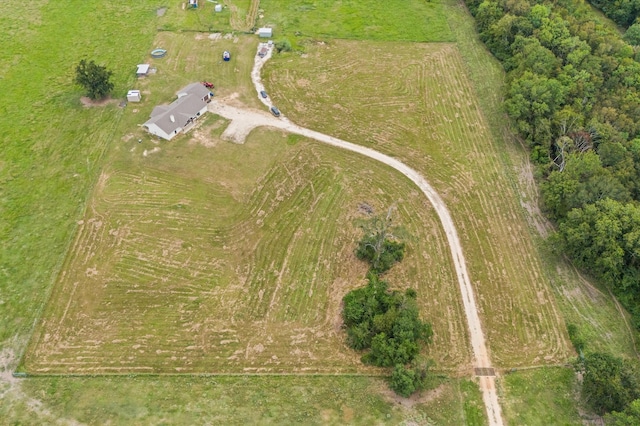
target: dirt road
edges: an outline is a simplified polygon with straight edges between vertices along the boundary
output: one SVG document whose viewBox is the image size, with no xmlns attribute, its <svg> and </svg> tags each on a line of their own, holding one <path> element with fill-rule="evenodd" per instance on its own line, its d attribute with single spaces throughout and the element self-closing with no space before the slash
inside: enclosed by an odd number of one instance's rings
<svg viewBox="0 0 640 426">
<path fill-rule="evenodd" d="M 232 121 L 223 134 L 222 137 L 242 144 L 251 130 L 259 126 L 269 126 L 307 137 L 333 146 L 360 154 L 381 162 L 402 173 L 418 186 L 435 208 L 447 237 L 456 272 L 470 335 L 474 358 L 473 365 L 474 369 L 482 369 L 478 377 L 490 425 L 499 426 L 503 424 L 497 393 L 495 378 L 488 353 L 475 299 L 459 237 L 451 216 L 444 202 L 439 195 L 421 174 L 398 160 L 369 148 L 358 145 L 309 129 L 291 123 L 283 114 L 279 119 L 266 112 L 231 106 L 223 100 L 215 100 L 209 105 L 209 110 Z M 259 99 L 268 107 L 272 106 L 270 98 L 262 99 L 258 93 L 264 89 L 260 75 L 261 68 L 272 55 L 272 47 L 264 58 L 257 55 L 251 75 Z"/>
<path fill-rule="evenodd" d="M 469 329 L 474 356 L 474 368 L 491 369 L 491 364 L 485 343 L 474 295 L 459 238 L 451 216 L 442 199 L 425 178 L 416 171 L 398 160 L 369 148 L 354 144 L 328 135 L 295 125 L 284 117 L 276 118 L 265 112 L 232 106 L 217 100 L 210 103 L 209 110 L 232 121 L 222 136 L 238 143 L 242 143 L 251 130 L 259 126 L 267 126 L 277 128 L 313 139 L 343 149 L 355 152 L 381 162 L 404 174 L 421 189 L 434 207 L 441 221 L 447 237 L 455 267 Z M 479 376 L 479 382 L 491 426 L 502 425 L 501 409 L 498 400 L 494 376 Z"/>
</svg>

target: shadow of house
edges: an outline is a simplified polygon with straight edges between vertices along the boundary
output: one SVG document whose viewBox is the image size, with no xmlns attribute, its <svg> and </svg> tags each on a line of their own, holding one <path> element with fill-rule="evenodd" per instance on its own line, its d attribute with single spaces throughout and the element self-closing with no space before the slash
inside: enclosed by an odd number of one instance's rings
<svg viewBox="0 0 640 426">
<path fill-rule="evenodd" d="M 186 132 L 192 128 L 198 118 L 207 111 L 207 103 L 210 102 L 212 95 L 210 91 L 200 83 L 192 83 L 179 91 L 177 99 L 169 105 L 164 105 L 156 106 L 151 113 L 151 118 L 142 125 L 148 132 L 169 141 L 178 134 L 182 132 Z"/>
</svg>

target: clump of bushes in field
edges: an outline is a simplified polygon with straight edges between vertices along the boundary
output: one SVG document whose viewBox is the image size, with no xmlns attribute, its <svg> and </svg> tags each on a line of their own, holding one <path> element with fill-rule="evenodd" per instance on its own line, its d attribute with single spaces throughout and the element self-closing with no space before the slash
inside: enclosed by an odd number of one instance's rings
<svg viewBox="0 0 640 426">
<path fill-rule="evenodd" d="M 570 338 L 579 356 L 575 363 L 575 368 L 582 376 L 581 393 L 584 402 L 598 415 L 606 415 L 606 425 L 635 425 L 640 424 L 640 363 L 636 360 L 624 359 L 605 352 L 594 352 L 588 349 L 587 342 L 576 325 L 570 323 L 567 327 Z"/>
<path fill-rule="evenodd" d="M 388 283 L 380 278 L 381 274 L 387 271 L 404 256 L 404 243 L 391 239 L 393 229 L 389 213 L 386 218 L 374 217 L 363 228 L 367 230 L 358 245 L 356 252 L 357 257 L 370 263 L 370 269 L 367 276 L 368 282 L 366 286 L 349 292 L 343 299 L 344 305 L 343 318 L 347 333 L 347 344 L 353 349 L 366 352 L 362 357 L 362 363 L 382 367 L 394 367 L 389 386 L 398 394 L 407 397 L 417 390 L 424 389 L 428 382 L 428 364 L 417 360 L 421 344 L 429 343 L 433 334 L 431 324 L 421 321 L 416 300 L 418 295 L 414 289 L 408 289 L 403 292 L 389 289 Z"/>
</svg>

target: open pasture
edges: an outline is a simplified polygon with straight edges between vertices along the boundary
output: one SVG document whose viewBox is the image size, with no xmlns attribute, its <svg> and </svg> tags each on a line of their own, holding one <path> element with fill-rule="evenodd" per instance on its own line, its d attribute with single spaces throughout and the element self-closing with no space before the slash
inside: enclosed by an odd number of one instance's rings
<svg viewBox="0 0 640 426">
<path fill-rule="evenodd" d="M 193 32 L 211 32 L 250 31 L 254 25 L 258 10 L 259 0 L 227 0 L 214 3 L 206 0 L 199 0 L 197 8 L 189 8 L 187 0 L 179 1 L 173 0 L 168 4 L 164 4 L 156 9 L 158 17 L 158 30 L 163 31 L 178 32 L 182 31 Z M 222 12 L 214 12 L 216 3 L 220 3 L 223 7 Z"/>
<path fill-rule="evenodd" d="M 376 373 L 374 369 L 362 366 L 357 355 L 344 345 L 340 314 L 341 297 L 349 290 L 364 283 L 365 264 L 356 260 L 353 253 L 360 232 L 352 222 L 363 215 L 362 202 L 379 212 L 396 203 L 398 223 L 405 225 L 412 236 L 407 257 L 389 277 L 393 285 L 418 288 L 423 316 L 434 323 L 435 339 L 428 351 L 442 369 L 456 369 L 469 361 L 465 326 L 445 241 L 431 206 L 406 180 L 375 162 L 277 132 L 256 130 L 244 146 L 218 140 L 217 135 L 224 124 L 211 117 L 195 132 L 170 143 L 137 142 L 137 136 L 120 143 L 115 157 L 103 172 L 27 356 L 24 364 L 29 373 L 122 373 L 141 372 L 278 373 Z"/>
<path fill-rule="evenodd" d="M 309 46 L 305 55 L 279 56 L 266 65 L 264 72 L 267 86 L 283 112 L 295 122 L 379 150 L 400 159 L 423 173 L 441 194 L 451 211 L 461 237 L 493 360 L 497 366 L 505 367 L 559 362 L 566 359 L 570 350 L 556 305 L 545 279 L 529 228 L 506 168 L 481 111 L 458 49 L 453 44 L 422 44 L 335 41 Z"/>
<path fill-rule="evenodd" d="M 258 20 L 258 26 L 270 26 L 274 28 L 276 38 L 284 35 L 288 37 L 332 38 L 366 40 L 431 42 L 454 41 L 442 5 L 443 0 L 426 1 L 422 0 L 395 0 L 383 1 L 369 0 L 349 1 L 317 0 L 312 2 L 305 0 L 260 0 L 260 7 L 264 12 L 264 17 Z"/>
</svg>

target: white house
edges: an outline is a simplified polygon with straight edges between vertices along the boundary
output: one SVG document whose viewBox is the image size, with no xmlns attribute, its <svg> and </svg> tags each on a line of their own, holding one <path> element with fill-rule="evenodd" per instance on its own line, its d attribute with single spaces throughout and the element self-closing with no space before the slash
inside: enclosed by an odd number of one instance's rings
<svg viewBox="0 0 640 426">
<path fill-rule="evenodd" d="M 148 64 L 138 64 L 137 67 L 136 76 L 139 77 L 143 77 L 147 75 L 149 71 L 150 67 L 150 65 Z"/>
<path fill-rule="evenodd" d="M 258 29 L 258 33 L 259 37 L 266 38 L 271 38 L 273 33 L 272 28 L 268 28 L 264 27 Z"/>
<path fill-rule="evenodd" d="M 193 83 L 180 90 L 177 94 L 178 98 L 169 105 L 164 105 L 156 106 L 151 113 L 151 118 L 142 125 L 148 132 L 166 140 L 170 140 L 181 132 L 186 132 L 193 126 L 198 117 L 199 117 L 207 111 L 207 104 L 210 100 L 212 95 L 209 90 L 200 83 Z"/>
</svg>

